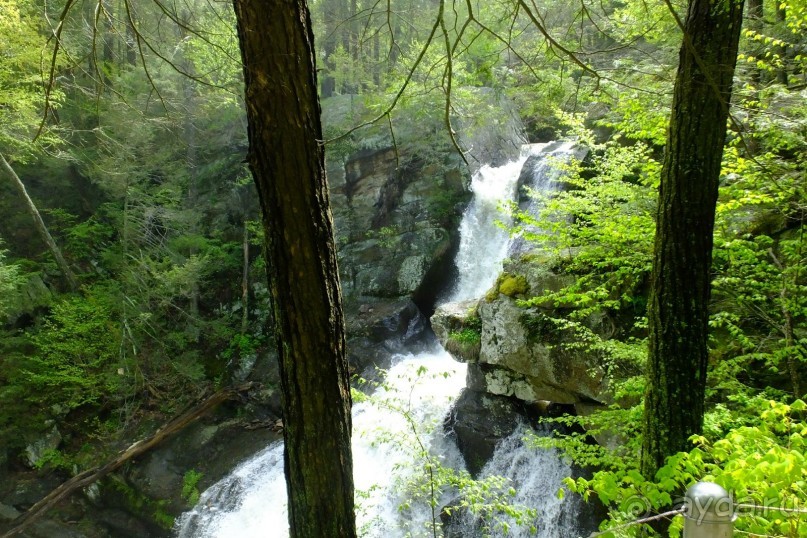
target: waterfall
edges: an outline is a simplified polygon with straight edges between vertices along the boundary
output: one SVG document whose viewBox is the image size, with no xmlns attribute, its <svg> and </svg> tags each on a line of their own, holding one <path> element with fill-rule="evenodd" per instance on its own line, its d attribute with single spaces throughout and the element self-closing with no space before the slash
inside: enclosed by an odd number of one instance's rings
<svg viewBox="0 0 807 538">
<path fill-rule="evenodd" d="M 514 486 L 516 493 L 510 500 L 513 505 L 538 508 L 538 516 L 535 521 L 536 534 L 532 534 L 528 526 L 518 526 L 513 517 L 499 516 L 498 525 L 507 524 L 510 530 L 506 535 L 510 538 L 524 538 L 537 536 L 541 538 L 566 538 L 575 535 L 573 531 L 577 530 L 576 510 L 570 510 L 569 503 L 578 501 L 570 496 L 563 499 L 558 498 L 557 493 L 562 486 L 562 480 L 572 474 L 571 467 L 561 460 L 555 449 L 537 449 L 529 446 L 523 440 L 527 432 L 526 427 L 519 427 L 508 437 L 499 442 L 493 455 L 481 471 L 480 478 L 491 476 L 500 476 L 509 479 Z M 448 535 L 466 537 L 479 536 L 479 518 L 467 512 L 451 524 Z M 537 432 L 540 436 L 551 435 L 550 431 Z M 493 528 L 493 536 L 502 536 Z"/>
<path fill-rule="evenodd" d="M 376 388 L 368 401 L 359 401 L 353 405 L 353 452 L 358 528 L 363 538 L 395 538 L 407 536 L 431 536 L 432 511 L 428 499 L 412 497 L 412 486 L 424 478 L 423 457 L 437 457 L 443 466 L 459 469 L 464 465 L 457 449 L 444 435 L 442 423 L 454 399 L 465 385 L 465 365 L 455 362 L 447 352 L 439 347 L 422 353 L 396 355 L 383 383 Z M 176 535 L 180 538 L 280 538 L 288 534 L 282 443 L 278 442 L 261 451 L 204 492 L 196 506 L 176 520 Z M 481 297 L 493 283 L 500 272 L 508 247 L 508 233 L 495 223 L 503 218 L 498 206 L 514 199 L 518 178 L 525 161 L 544 145 L 527 146 L 520 159 L 497 168 L 483 166 L 472 180 L 473 200 L 462 219 L 460 248 L 456 260 L 460 278 L 451 296 L 452 301 Z M 541 538 L 561 537 L 560 502 L 555 495 L 562 478 L 569 475 L 569 468 L 553 453 L 523 447 L 521 431 L 499 444 L 483 473 L 500 475 L 509 478 L 517 492 L 516 502 L 539 510 L 537 525 Z M 459 536 L 468 537 L 481 535 L 473 532 L 476 521 L 469 515 L 455 524 L 466 529 Z M 452 500 L 446 496 L 438 499 L 439 508 Z"/>
<path fill-rule="evenodd" d="M 396 363 L 389 371 L 382 386 L 376 389 L 371 401 L 356 403 L 353 408 L 353 440 L 354 480 L 357 493 L 357 523 L 364 537 L 383 538 L 396 535 L 389 529 L 402 529 L 410 525 L 424 528 L 431 516 L 421 509 L 414 517 L 404 517 L 398 507 L 404 500 L 401 486 L 411 481 L 418 470 L 415 466 L 419 448 L 412 434 L 414 426 L 422 441 L 444 443 L 441 425 L 443 417 L 453 398 L 464 385 L 464 365 L 457 363 L 441 348 L 416 355 L 399 355 Z M 232 473 L 205 491 L 194 509 L 182 515 L 178 523 L 178 536 L 182 538 L 273 538 L 287 535 L 286 496 L 282 444 L 278 441 L 236 468 Z M 458 455 L 452 455 L 451 464 L 457 464 Z"/>
<path fill-rule="evenodd" d="M 480 297 L 490 288 L 501 271 L 508 246 L 508 232 L 497 224 L 504 216 L 500 206 L 514 199 L 517 181 L 521 170 L 528 156 L 524 155 L 517 160 L 496 168 L 485 165 L 473 176 L 471 186 L 474 196 L 463 216 L 460 226 L 460 246 L 455 262 L 460 278 L 451 296 L 450 301 L 462 301 Z"/>
</svg>

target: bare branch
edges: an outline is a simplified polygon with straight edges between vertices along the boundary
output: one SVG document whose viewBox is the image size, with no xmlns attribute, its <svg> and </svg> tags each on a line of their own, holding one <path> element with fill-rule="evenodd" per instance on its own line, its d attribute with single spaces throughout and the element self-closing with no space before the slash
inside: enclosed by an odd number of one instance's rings
<svg viewBox="0 0 807 538">
<path fill-rule="evenodd" d="M 61 35 L 66 17 L 76 0 L 68 0 L 60 15 L 57 26 L 49 40 L 54 38 L 54 46 L 51 59 L 49 72 L 45 90 L 45 97 L 43 117 L 33 140 L 37 140 L 43 131 L 51 108 L 51 99 L 55 81 L 55 74 L 58 55 L 61 43 Z"/>
<path fill-rule="evenodd" d="M 359 129 L 375 124 L 389 114 L 395 107 L 410 83 L 415 72 L 420 65 L 433 40 L 436 33 L 440 27 L 441 17 L 435 22 L 427 39 L 410 69 L 403 83 L 391 102 L 384 111 L 372 119 L 355 126 L 334 138 L 322 141 L 322 145 L 338 141 L 348 136 Z"/>
</svg>

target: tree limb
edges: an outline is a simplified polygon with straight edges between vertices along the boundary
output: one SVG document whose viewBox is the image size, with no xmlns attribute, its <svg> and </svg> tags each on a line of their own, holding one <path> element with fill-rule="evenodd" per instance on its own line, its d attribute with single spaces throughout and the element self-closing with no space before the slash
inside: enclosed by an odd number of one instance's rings
<svg viewBox="0 0 807 538">
<path fill-rule="evenodd" d="M 118 453 L 114 458 L 103 465 L 88 469 L 74 476 L 59 486 L 34 505 L 26 512 L 13 521 L 13 527 L 4 534 L 0 538 L 9 538 L 20 533 L 61 501 L 78 489 L 86 487 L 119 468 L 130 460 L 142 455 L 180 431 L 218 405 L 237 396 L 255 387 L 255 383 L 250 382 L 245 384 L 220 390 L 179 416 L 170 421 L 150 436 L 134 443 L 126 449 Z"/>
</svg>

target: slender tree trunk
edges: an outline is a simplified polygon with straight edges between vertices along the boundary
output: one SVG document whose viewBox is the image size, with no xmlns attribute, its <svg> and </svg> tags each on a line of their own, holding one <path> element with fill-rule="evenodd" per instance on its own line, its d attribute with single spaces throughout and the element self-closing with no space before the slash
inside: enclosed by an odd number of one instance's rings
<svg viewBox="0 0 807 538">
<path fill-rule="evenodd" d="M 103 41 L 103 61 L 101 71 L 104 86 L 111 86 L 112 81 L 111 75 L 116 69 L 116 60 L 114 52 L 117 36 L 112 20 L 113 15 L 112 8 L 113 2 L 108 2 L 103 4 L 106 12 L 101 15 L 103 19 L 103 32 L 102 37 Z"/>
<path fill-rule="evenodd" d="M 788 49 L 787 45 L 782 45 L 776 48 L 776 52 L 780 56 L 782 63 L 783 61 L 782 67 L 777 70 L 777 82 L 785 86 L 788 86 L 788 73 L 786 63 L 788 60 Z M 784 27 L 786 23 L 787 15 L 787 8 L 778 0 L 776 0 L 776 19 L 779 26 Z"/>
<path fill-rule="evenodd" d="M 642 463 L 643 474 L 651 480 L 667 457 L 690 448 L 688 437 L 702 431 L 707 363 L 708 308 L 711 286 L 711 271 L 714 221 L 720 171 L 742 15 L 742 0 L 690 0 L 684 28 L 684 37 L 674 91 L 672 111 L 662 170 L 654 254 L 653 276 L 649 308 L 649 350 Z"/>
<path fill-rule="evenodd" d="M 350 397 L 345 349 L 344 324 L 325 168 L 310 17 L 304 0 L 234 0 L 244 70 L 250 151 L 249 160 L 261 204 L 265 237 L 265 258 L 274 308 L 276 341 L 278 345 L 284 418 L 285 466 L 289 503 L 290 536 L 294 538 L 352 538 L 356 536 L 352 477 Z"/>
<path fill-rule="evenodd" d="M 241 303 L 242 307 L 241 334 L 246 334 L 249 326 L 249 267 L 250 259 L 249 236 L 249 231 L 246 219 L 243 224 L 243 239 L 242 246 L 243 258 L 242 281 L 241 287 L 242 289 Z"/>
<path fill-rule="evenodd" d="M 64 258 L 61 251 L 49 232 L 36 206 L 28 194 L 24 184 L 11 166 L 2 154 L 0 154 L 0 163 L 11 179 L 21 196 L 24 200 L 28 211 L 34 221 L 37 230 L 53 256 L 71 291 L 76 291 L 78 287 L 77 279 Z"/>
<path fill-rule="evenodd" d="M 747 0 L 746 8 L 748 21 L 747 25 L 749 29 L 761 34 L 763 30 L 764 18 L 764 11 L 763 0 Z M 757 66 L 752 66 L 750 77 L 754 87 L 754 99 L 758 99 L 758 93 L 760 89 L 762 80 L 762 69 Z M 753 54 L 759 58 L 761 51 L 761 47 L 757 45 L 754 48 Z"/>
<path fill-rule="evenodd" d="M 125 24 L 126 28 L 126 57 L 127 63 L 131 66 L 137 65 L 138 57 L 137 38 L 136 33 L 131 21 L 127 16 Z M 133 8 L 129 7 L 132 9 L 132 18 L 136 18 L 136 13 Z"/>
<path fill-rule="evenodd" d="M 199 235 L 199 220 L 196 216 L 199 205 L 199 187 L 196 127 L 194 123 L 194 117 L 197 105 L 196 92 L 194 86 L 195 82 L 186 77 L 182 77 L 181 86 L 184 102 L 184 114 L 182 128 L 182 138 L 186 145 L 185 162 L 188 175 L 187 198 L 186 205 L 190 218 L 188 231 L 195 237 Z M 196 342 L 199 337 L 199 312 L 200 294 L 198 278 L 194 278 L 190 290 L 188 331 Z M 188 36 L 185 28 L 192 27 L 192 18 L 190 13 L 186 11 L 181 15 L 185 26 L 178 26 L 179 38 L 183 42 Z M 180 62 L 183 71 L 195 76 L 195 67 L 192 61 L 187 58 L 183 51 Z M 198 254 L 198 249 L 193 242 L 188 250 L 188 259 Z"/>
</svg>

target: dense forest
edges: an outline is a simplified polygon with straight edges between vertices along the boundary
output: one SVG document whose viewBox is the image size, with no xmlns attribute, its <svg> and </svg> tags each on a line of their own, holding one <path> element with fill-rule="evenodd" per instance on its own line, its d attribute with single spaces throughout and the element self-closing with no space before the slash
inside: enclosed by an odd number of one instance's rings
<svg viewBox="0 0 807 538">
<path fill-rule="evenodd" d="M 540 524 L 544 507 L 512 501 L 519 484 L 481 473 L 496 444 L 516 430 L 528 450 L 554 452 L 571 466 L 558 495 L 575 498 L 609 536 L 681 535 L 682 517 L 625 526 L 639 517 L 675 510 L 686 488 L 703 479 L 721 484 L 746 509 L 735 522 L 736 532 L 752 536 L 807 537 L 806 393 L 807 375 L 806 174 L 807 152 L 807 5 L 801 0 L 703 0 L 546 2 L 541 0 L 287 0 L 279 2 L 187 0 L 0 0 L 0 461 L 0 534 L 38 537 L 169 536 L 179 531 L 174 520 L 198 503 L 201 492 L 265 445 L 284 438 L 290 536 L 398 536 L 360 519 L 373 490 L 353 481 L 350 407 L 373 401 L 389 415 L 403 417 L 409 439 L 378 435 L 378 441 L 414 447 L 412 500 L 399 502 L 403 518 L 418 499 L 431 509 L 422 528 L 399 536 L 501 536 L 516 532 L 555 537 Z M 533 188 L 520 177 L 517 194 L 487 219 L 513 239 L 491 286 L 473 297 L 450 292 L 465 269 L 454 266 L 474 180 L 491 167 L 538 162 L 521 148 L 555 141 L 572 146 L 568 158 L 543 157 L 560 176 L 552 190 Z M 432 347 L 435 337 L 455 359 L 468 364 L 466 385 L 449 415 L 431 427 L 455 437 L 468 469 L 452 469 L 427 444 L 411 406 L 376 399 L 398 354 Z M 76 486 L 40 513 L 39 500 L 73 479 Z M 503 410 L 549 437 L 504 426 Z M 431 384 L 423 366 L 410 384 Z M 474 519 L 470 531 L 456 522 L 464 511 Z M 477 252 L 471 262 L 482 265 L 489 252 Z"/>
</svg>

